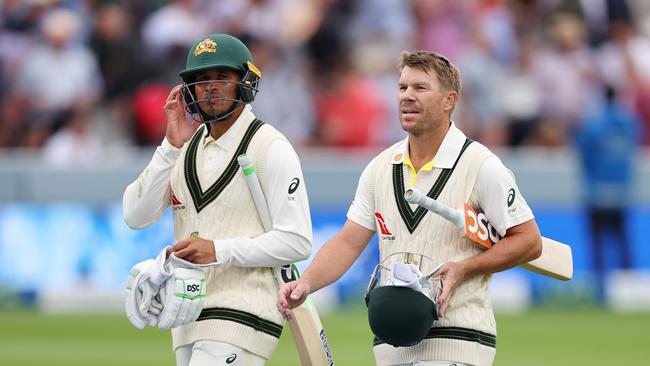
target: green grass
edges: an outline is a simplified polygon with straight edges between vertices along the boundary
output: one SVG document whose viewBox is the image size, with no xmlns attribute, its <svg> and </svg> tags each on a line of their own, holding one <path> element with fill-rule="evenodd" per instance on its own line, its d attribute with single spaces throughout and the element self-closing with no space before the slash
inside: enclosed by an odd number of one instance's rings
<svg viewBox="0 0 650 366">
<path fill-rule="evenodd" d="M 498 350 L 495 365 L 505 366 L 512 365 L 645 365 L 650 359 L 650 313 L 634 314 L 616 314 L 600 310 L 585 310 L 567 311 L 553 310 L 541 311 L 537 310 L 523 314 L 498 316 L 499 335 L 497 341 Z M 0 364 L 13 366 L 34 365 L 139 365 L 174 365 L 174 355 L 171 349 L 169 333 L 155 329 L 135 330 L 122 315 L 104 316 L 47 316 L 32 312 L 0 311 Z M 336 313 L 322 318 L 334 357 L 337 365 L 374 365 L 370 346 L 371 336 L 363 310 Z M 284 330 L 278 349 L 267 366 L 284 366 L 299 365 L 288 326 Z"/>
</svg>

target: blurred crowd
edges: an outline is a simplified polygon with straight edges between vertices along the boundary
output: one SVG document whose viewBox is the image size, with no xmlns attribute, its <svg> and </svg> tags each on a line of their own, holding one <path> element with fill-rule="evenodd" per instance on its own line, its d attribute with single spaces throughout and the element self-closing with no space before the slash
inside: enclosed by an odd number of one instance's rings
<svg viewBox="0 0 650 366">
<path fill-rule="evenodd" d="M 45 151 L 45 157 L 55 163 L 91 163 L 107 145 L 158 145 L 163 138 L 166 122 L 162 107 L 170 89 L 177 84 L 190 45 L 209 33 L 228 33 L 240 37 L 251 50 L 262 75 L 261 88 L 253 107 L 258 116 L 274 125 L 298 146 L 362 147 L 385 146 L 403 137 L 397 117 L 397 58 L 403 49 L 429 49 L 447 55 L 460 69 L 463 83 L 461 102 L 453 118 L 468 135 L 490 146 L 564 146 L 572 143 L 578 130 L 611 99 L 639 122 L 639 140 L 650 145 L 650 2 L 642 0 L 145 0 L 0 0 L 0 155 L 3 148 L 27 148 Z"/>
</svg>

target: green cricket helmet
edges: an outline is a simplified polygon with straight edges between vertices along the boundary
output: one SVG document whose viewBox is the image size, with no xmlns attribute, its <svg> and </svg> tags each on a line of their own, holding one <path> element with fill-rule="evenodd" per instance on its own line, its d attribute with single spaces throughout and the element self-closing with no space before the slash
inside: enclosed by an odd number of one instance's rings
<svg viewBox="0 0 650 366">
<path fill-rule="evenodd" d="M 224 120 L 237 110 L 241 108 L 246 104 L 253 101 L 259 89 L 259 81 L 261 77 L 261 72 L 254 64 L 252 56 L 246 45 L 233 36 L 225 34 L 214 34 L 201 39 L 193 45 L 188 54 L 185 69 L 179 73 L 184 83 L 182 93 L 185 100 L 187 111 L 191 114 L 200 114 L 206 123 Z M 227 68 L 238 72 L 241 76 L 240 81 L 235 82 L 238 86 L 238 95 L 235 99 L 211 97 L 207 99 L 198 100 L 195 91 L 195 86 L 202 83 L 221 84 L 233 83 L 234 82 L 221 80 L 195 81 L 197 74 L 202 71 L 217 68 Z M 234 102 L 230 110 L 221 114 L 215 112 L 209 113 L 200 109 L 198 105 L 200 101 L 229 100 Z"/>
<path fill-rule="evenodd" d="M 416 345 L 426 337 L 434 323 L 438 319 L 436 302 L 442 288 L 442 279 L 438 274 L 443 265 L 436 262 L 424 255 L 406 252 L 396 252 L 386 257 L 372 272 L 366 292 L 365 301 L 368 308 L 368 321 L 373 334 L 381 341 L 396 347 L 407 347 Z M 420 268 L 427 270 L 427 274 L 421 274 Z"/>
<path fill-rule="evenodd" d="M 368 309 L 368 321 L 373 334 L 380 340 L 388 344 L 398 347 L 407 347 L 415 345 L 425 338 L 432 326 L 434 321 L 438 319 L 436 305 L 431 299 L 421 292 L 407 287 L 397 286 L 383 286 L 372 289 L 366 296 L 366 302 Z"/>
</svg>

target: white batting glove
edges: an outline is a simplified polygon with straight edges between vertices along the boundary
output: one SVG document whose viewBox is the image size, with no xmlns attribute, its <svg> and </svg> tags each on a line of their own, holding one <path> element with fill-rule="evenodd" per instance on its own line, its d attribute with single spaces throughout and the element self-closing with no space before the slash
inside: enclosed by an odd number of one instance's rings
<svg viewBox="0 0 650 366">
<path fill-rule="evenodd" d="M 206 290 L 206 283 L 205 274 L 201 269 L 195 268 L 174 267 L 173 274 L 166 282 L 160 292 L 163 303 L 163 309 L 159 317 L 158 327 L 162 329 L 169 329 L 193 322 L 198 318 L 203 307 Z"/>
<path fill-rule="evenodd" d="M 158 323 L 163 307 L 159 292 L 162 285 L 171 275 L 171 266 L 166 266 L 167 258 L 167 250 L 172 247 L 167 246 L 163 248 L 155 260 L 149 259 L 135 265 L 130 272 L 126 290 L 127 294 L 125 301 L 125 307 L 128 319 L 136 328 L 141 329 L 145 326 L 150 326 L 155 327 Z"/>
<path fill-rule="evenodd" d="M 171 247 L 166 245 L 159 253 L 148 270 L 148 274 L 143 275 L 143 280 L 139 283 L 138 288 L 140 289 L 138 299 L 139 312 L 146 318 L 146 325 L 154 327 L 158 324 L 160 315 L 163 309 L 163 301 L 164 297 L 159 294 L 161 287 L 163 287 L 166 280 L 170 278 L 172 274 L 172 268 L 168 264 L 167 253 Z"/>
<path fill-rule="evenodd" d="M 206 290 L 205 286 L 205 275 L 202 268 L 210 266 L 195 264 L 176 257 L 173 253 L 167 258 L 167 253 L 171 246 L 164 247 L 155 259 L 149 259 L 135 265 L 130 272 L 126 290 L 125 309 L 129 320 L 137 329 L 142 329 L 146 326 L 157 326 L 162 329 L 168 329 L 189 323 L 197 319 L 202 309 Z"/>
<path fill-rule="evenodd" d="M 148 259 L 133 266 L 130 271 L 125 290 L 125 309 L 128 320 L 138 329 L 143 329 L 146 325 L 151 323 L 151 319 L 146 316 L 146 312 L 141 312 L 140 305 L 143 293 L 140 285 L 146 281 L 146 279 L 149 275 L 149 271 L 155 261 Z"/>
<path fill-rule="evenodd" d="M 161 312 L 160 307 L 160 302 L 155 299 L 159 292 L 159 287 L 152 285 L 148 274 L 143 275 L 144 280 L 137 287 L 136 297 L 139 311 L 146 320 L 146 325 L 154 327 L 158 322 L 158 316 Z"/>
<path fill-rule="evenodd" d="M 162 287 L 164 282 L 172 276 L 172 270 L 171 266 L 167 265 L 168 261 L 167 256 L 167 251 L 171 249 L 171 246 L 167 246 L 163 248 L 155 259 L 155 263 L 151 269 L 151 275 L 149 280 L 153 287 L 157 287 L 158 288 Z"/>
</svg>

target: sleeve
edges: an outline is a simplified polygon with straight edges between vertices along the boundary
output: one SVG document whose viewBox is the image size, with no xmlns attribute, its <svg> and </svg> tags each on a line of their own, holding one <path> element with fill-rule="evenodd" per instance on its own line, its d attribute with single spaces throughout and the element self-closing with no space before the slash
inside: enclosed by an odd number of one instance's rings
<svg viewBox="0 0 650 366">
<path fill-rule="evenodd" d="M 152 159 L 148 165 L 136 180 L 127 187 L 123 196 L 123 212 L 125 221 L 128 226 L 134 229 L 138 229 L 146 227 L 157 221 L 166 207 L 170 206 L 169 191 L 169 186 L 171 170 L 180 155 L 180 150 L 169 143 L 165 137 L 162 143 L 156 150 Z"/>
<path fill-rule="evenodd" d="M 532 211 L 526 202 L 517 185 L 513 173 L 505 167 L 498 157 L 494 156 L 485 160 L 481 167 L 472 193 L 470 199 L 471 204 L 482 209 L 488 220 L 501 236 L 505 236 L 507 229 L 514 226 L 521 224 L 534 218 Z"/>
<path fill-rule="evenodd" d="M 308 258 L 312 248 L 312 228 L 307 193 L 299 159 L 295 151 L 287 140 L 276 140 L 270 145 L 266 160 L 266 183 L 265 192 L 274 229 L 253 239 L 235 239 L 215 240 L 215 249 L 219 263 L 230 263 L 234 265 L 248 267 L 277 266 L 300 261 Z"/>
<path fill-rule="evenodd" d="M 374 178 L 371 173 L 373 171 L 372 167 L 375 160 L 373 160 L 363 171 L 359 180 L 354 199 L 347 213 L 347 218 L 352 221 L 372 231 L 376 231 L 374 198 L 373 199 L 374 193 Z"/>
</svg>

